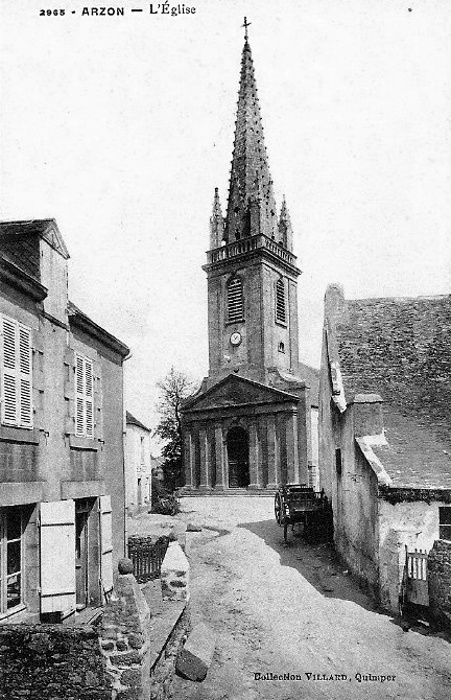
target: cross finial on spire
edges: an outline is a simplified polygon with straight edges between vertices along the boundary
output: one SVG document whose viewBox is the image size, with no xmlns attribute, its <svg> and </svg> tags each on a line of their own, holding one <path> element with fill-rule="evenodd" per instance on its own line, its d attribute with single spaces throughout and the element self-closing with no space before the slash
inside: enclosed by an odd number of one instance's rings
<svg viewBox="0 0 451 700">
<path fill-rule="evenodd" d="M 245 16 L 244 18 L 244 22 L 242 26 L 245 28 L 245 39 L 247 42 L 248 38 L 248 27 L 249 27 L 251 23 L 249 22 L 247 22 L 247 18 Z"/>
</svg>

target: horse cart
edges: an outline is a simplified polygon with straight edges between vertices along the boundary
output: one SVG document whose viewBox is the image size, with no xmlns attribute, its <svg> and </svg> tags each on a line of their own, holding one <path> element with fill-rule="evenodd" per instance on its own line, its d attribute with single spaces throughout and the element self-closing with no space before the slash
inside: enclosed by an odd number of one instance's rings
<svg viewBox="0 0 451 700">
<path fill-rule="evenodd" d="M 276 522 L 284 528 L 284 540 L 287 544 L 288 534 L 288 526 L 291 525 L 293 531 L 295 523 L 303 523 L 304 527 L 304 532 L 307 536 L 312 533 L 313 529 L 320 524 L 325 514 L 327 502 L 323 492 L 317 492 L 312 488 L 297 484 L 289 484 L 280 487 L 275 495 L 274 508 Z"/>
</svg>

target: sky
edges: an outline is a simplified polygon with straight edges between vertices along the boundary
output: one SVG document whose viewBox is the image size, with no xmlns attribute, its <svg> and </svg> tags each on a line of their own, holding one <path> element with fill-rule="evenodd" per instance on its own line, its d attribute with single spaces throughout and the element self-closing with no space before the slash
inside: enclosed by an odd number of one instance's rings
<svg viewBox="0 0 451 700">
<path fill-rule="evenodd" d="M 127 408 L 150 427 L 155 427 L 156 384 L 172 365 L 199 381 L 208 371 L 207 307 L 205 262 L 214 189 L 217 185 L 225 213 L 243 39 L 243 16 L 247 16 L 270 168 L 279 207 L 285 194 L 294 230 L 294 247 L 302 273 L 299 279 L 300 355 L 303 362 L 319 366 L 324 292 L 329 282 L 341 282 L 347 298 L 449 294 L 451 281 L 451 3 L 447 0 L 197 0 L 168 6 L 196 8 L 195 14 L 163 15 L 159 4 L 132 0 L 96 6 L 79 1 L 0 0 L 0 219 L 55 218 L 69 250 L 69 298 L 99 324 L 126 343 L 133 351 L 125 370 Z M 85 7 L 124 7 L 125 16 L 82 14 Z M 46 9 L 65 9 L 64 16 L 40 15 Z"/>
</svg>

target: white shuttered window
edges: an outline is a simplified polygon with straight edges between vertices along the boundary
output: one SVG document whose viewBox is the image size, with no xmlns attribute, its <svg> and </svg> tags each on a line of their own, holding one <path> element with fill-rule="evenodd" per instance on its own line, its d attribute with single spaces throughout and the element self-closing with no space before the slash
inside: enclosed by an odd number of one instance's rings
<svg viewBox="0 0 451 700">
<path fill-rule="evenodd" d="M 93 364 L 91 359 L 76 355 L 75 378 L 75 432 L 76 436 L 90 438 L 94 438 L 94 417 L 93 396 L 94 392 L 93 385 Z"/>
<path fill-rule="evenodd" d="M 3 316 L 1 320 L 1 419 L 3 424 L 25 428 L 32 428 L 32 365 L 31 332 L 30 328 L 24 326 L 13 319 Z"/>
</svg>

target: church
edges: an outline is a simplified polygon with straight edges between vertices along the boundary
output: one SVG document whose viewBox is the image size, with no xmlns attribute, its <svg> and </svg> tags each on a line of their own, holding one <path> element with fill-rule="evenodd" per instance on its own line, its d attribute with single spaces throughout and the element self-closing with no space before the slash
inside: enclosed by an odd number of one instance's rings
<svg viewBox="0 0 451 700">
<path fill-rule="evenodd" d="M 235 135 L 226 215 L 223 216 L 218 190 L 216 188 L 210 224 L 210 244 L 204 269 L 208 283 L 209 372 L 197 393 L 185 402 L 182 413 L 185 494 L 216 493 L 267 493 L 286 483 L 315 484 L 315 461 L 312 457 L 312 423 L 317 405 L 318 378 L 315 370 L 299 362 L 298 298 L 297 279 L 301 273 L 293 249 L 293 233 L 285 199 L 277 212 L 267 156 L 247 23 L 245 19 L 245 38 L 242 55 Z"/>
</svg>

